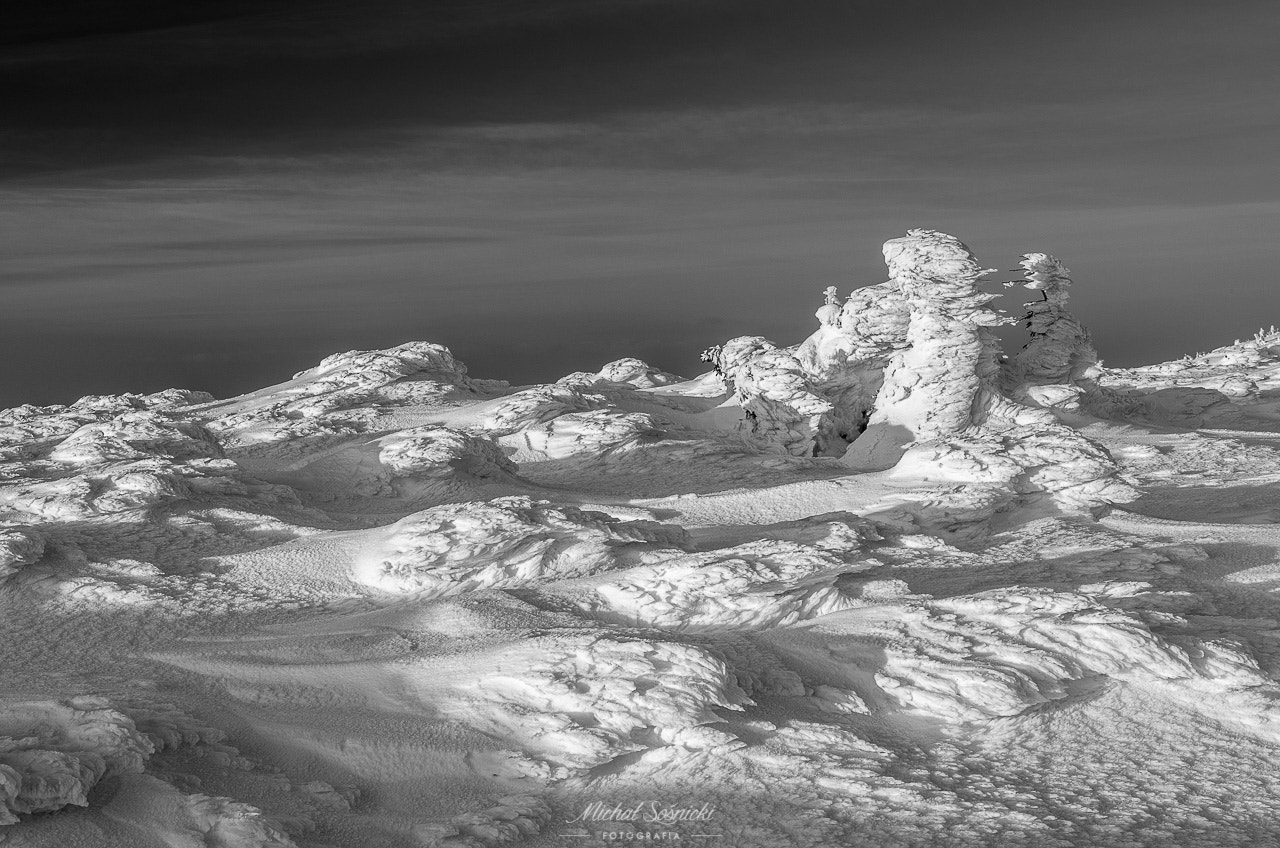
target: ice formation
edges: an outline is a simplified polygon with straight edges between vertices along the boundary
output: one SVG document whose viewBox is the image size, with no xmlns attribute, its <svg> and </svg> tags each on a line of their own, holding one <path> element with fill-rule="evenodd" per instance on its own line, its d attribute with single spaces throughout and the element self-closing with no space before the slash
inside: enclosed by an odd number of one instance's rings
<svg viewBox="0 0 1280 848">
<path fill-rule="evenodd" d="M 892 282 L 855 290 L 841 306 L 835 286 L 827 288 L 824 305 L 816 312 L 820 329 L 798 346 L 783 349 L 762 337 L 738 337 L 708 350 L 703 356 L 725 380 L 743 414 L 741 429 L 767 444 L 778 445 L 793 455 L 838 456 L 864 431 L 890 355 L 906 346 L 907 306 L 897 286 Z"/>
<path fill-rule="evenodd" d="M 1253 846 L 1280 840 L 1274 761 L 1280 754 L 1280 612 L 1274 597 L 1280 516 L 1280 335 L 1274 329 L 1204 354 L 1144 368 L 1105 369 L 1065 305 L 1066 270 L 1048 254 L 1024 255 L 1033 341 L 1002 361 L 982 268 L 961 241 L 928 229 L 886 243 L 890 281 L 824 297 L 814 334 L 793 347 L 746 335 L 708 350 L 716 370 L 687 381 L 633 358 L 534 387 L 473 378 L 445 347 L 421 342 L 337 355 L 281 384 L 223 401 L 185 389 L 0 411 L 0 843 L 19 845 L 462 848 L 668 841 L 774 846 Z M 639 805 L 667 818 L 595 820 L 581 813 Z"/>
<path fill-rule="evenodd" d="M 911 230 L 907 237 L 886 241 L 883 252 L 892 278 L 907 304 L 909 315 L 905 346 L 890 358 L 867 428 L 846 456 L 854 467 L 883 470 L 897 463 L 906 445 L 958 434 L 974 423 L 980 386 L 991 379 L 997 366 L 994 336 L 982 330 L 1004 322 L 988 305 L 995 296 L 978 290 L 978 282 L 985 273 L 967 247 L 956 238 L 933 230 Z"/>
<path fill-rule="evenodd" d="M 1099 369 L 1097 354 L 1088 331 L 1066 308 L 1072 281 L 1067 268 L 1054 256 L 1043 253 L 1024 254 L 1020 263 L 1024 271 L 1023 287 L 1040 293 L 1042 299 L 1024 304 L 1028 310 L 1025 320 L 1031 339 L 1011 362 L 1014 397 L 1038 406 L 1079 409 L 1079 395 L 1094 388 Z"/>
<path fill-rule="evenodd" d="M 230 762 L 239 752 L 220 743 L 223 733 L 201 724 L 169 704 L 123 712 L 101 697 L 79 696 L 62 701 L 21 701 L 7 697 L 0 700 L 0 826 L 18 824 L 26 816 L 102 804 L 104 813 L 141 844 L 158 832 L 166 837 L 166 844 L 232 845 L 247 848 L 295 848 L 295 844 L 273 821 L 254 806 L 223 797 L 183 793 L 170 784 L 144 773 L 161 752 L 193 751 L 214 761 Z M 109 780 L 115 781 L 114 798 L 104 803 L 93 798 L 100 784 Z"/>
<path fill-rule="evenodd" d="M 93 699 L 81 698 L 64 703 L 0 701 L 0 803 L 0 825 L 17 822 L 16 814 L 56 811 L 68 805 L 87 806 L 89 793 L 103 778 L 141 772 L 154 747 L 128 717 Z"/>
<path fill-rule="evenodd" d="M 796 348 L 796 355 L 807 373 L 819 381 L 838 379 L 848 369 L 877 369 L 882 372 L 892 354 L 906 346 L 909 311 L 907 302 L 895 281 L 884 283 L 855 289 L 843 303 L 839 304 L 835 293 L 828 291 L 828 302 L 817 312 L 820 329 Z M 879 387 L 880 376 L 871 378 L 867 386 L 871 398 Z"/>
<path fill-rule="evenodd" d="M 827 455 L 833 450 L 843 450 L 848 440 L 841 435 L 856 425 L 832 401 L 823 396 L 791 350 L 781 349 L 762 337 L 740 337 L 725 343 L 715 355 L 715 364 L 742 410 L 747 431 L 767 444 L 776 445 L 795 455 Z"/>
</svg>

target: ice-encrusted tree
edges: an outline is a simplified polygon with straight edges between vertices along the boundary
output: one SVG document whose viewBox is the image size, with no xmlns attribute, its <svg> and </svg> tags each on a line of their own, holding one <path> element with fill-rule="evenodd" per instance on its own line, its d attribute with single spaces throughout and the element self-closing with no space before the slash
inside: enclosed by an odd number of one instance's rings
<svg viewBox="0 0 1280 848">
<path fill-rule="evenodd" d="M 1068 270 L 1058 258 L 1045 253 L 1023 254 L 1020 264 L 1023 269 L 1023 287 L 1041 293 L 1041 299 L 1027 303 L 1026 325 L 1032 337 L 1014 359 L 1015 375 L 1020 383 L 1038 385 L 1061 384 L 1076 384 L 1091 378 L 1098 365 L 1098 359 L 1088 330 L 1068 311 L 1066 306 L 1072 281 Z"/>
<path fill-rule="evenodd" d="M 966 245 L 953 236 L 929 229 L 913 229 L 904 237 L 886 241 L 883 250 L 890 276 L 908 305 L 907 347 L 896 352 L 889 361 L 866 432 L 850 448 L 845 461 L 867 471 L 894 466 L 908 443 L 931 440 L 960 432 L 973 423 L 980 387 L 992 381 L 998 368 L 998 346 L 991 328 L 1008 321 L 987 305 L 996 296 L 979 290 L 978 281 L 991 271 L 984 270 Z"/>
</svg>

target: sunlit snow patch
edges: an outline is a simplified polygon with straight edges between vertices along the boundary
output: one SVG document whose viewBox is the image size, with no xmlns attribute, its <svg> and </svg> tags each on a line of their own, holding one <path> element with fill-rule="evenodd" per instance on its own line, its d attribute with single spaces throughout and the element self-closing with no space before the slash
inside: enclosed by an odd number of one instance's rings
<svg viewBox="0 0 1280 848">
<path fill-rule="evenodd" d="M 370 542 L 354 566 L 355 580 L 365 585 L 391 592 L 420 592 L 443 596 L 486 586 L 511 586 L 541 578 L 573 577 L 638 563 L 648 551 L 684 544 L 684 532 L 680 528 L 646 521 L 620 521 L 603 514 L 556 506 L 524 497 L 507 497 L 479 503 L 440 506 L 413 514 L 387 528 L 369 532 Z"/>
</svg>

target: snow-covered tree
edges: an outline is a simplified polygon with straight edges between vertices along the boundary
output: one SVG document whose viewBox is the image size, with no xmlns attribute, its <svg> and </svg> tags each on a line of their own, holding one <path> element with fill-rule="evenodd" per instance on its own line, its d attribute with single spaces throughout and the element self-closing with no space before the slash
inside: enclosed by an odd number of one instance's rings
<svg viewBox="0 0 1280 848">
<path fill-rule="evenodd" d="M 1026 325 L 1032 337 L 1014 359 L 1015 375 L 1019 382 L 1037 385 L 1062 384 L 1077 384 L 1092 377 L 1099 362 L 1089 332 L 1067 309 L 1071 279 L 1068 269 L 1054 256 L 1043 253 L 1029 253 L 1022 256 L 1023 287 L 1040 293 L 1041 298 L 1027 303 Z"/>
<path fill-rule="evenodd" d="M 905 237 L 887 241 L 883 249 L 890 276 L 907 304 L 909 317 L 905 348 L 895 352 L 888 364 L 866 432 L 855 442 L 845 459 L 857 467 L 876 470 L 891 467 L 898 461 L 906 444 L 958 433 L 973 422 L 980 385 L 993 377 L 998 366 L 996 340 L 989 328 L 1007 321 L 987 305 L 995 296 L 978 290 L 978 282 L 986 273 L 967 246 L 947 233 L 915 228 Z"/>
</svg>

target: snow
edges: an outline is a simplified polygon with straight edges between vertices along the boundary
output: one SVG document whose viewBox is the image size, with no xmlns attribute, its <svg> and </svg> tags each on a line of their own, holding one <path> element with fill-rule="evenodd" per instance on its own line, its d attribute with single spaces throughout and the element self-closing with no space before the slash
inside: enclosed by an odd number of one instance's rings
<svg viewBox="0 0 1280 848">
<path fill-rule="evenodd" d="M 1089 332 L 1067 310 L 1068 291 L 1072 283 L 1068 269 L 1054 256 L 1042 252 L 1023 255 L 1020 265 L 1025 269 L 1023 287 L 1041 293 L 1042 300 L 1027 303 L 1026 325 L 1030 332 L 1031 339 L 1013 361 L 1018 378 L 1035 386 L 1054 385 L 1069 386 L 1073 384 L 1084 390 L 1091 387 L 1091 382 L 1097 375 L 1098 360 Z"/>
<path fill-rule="evenodd" d="M 981 329 L 1004 321 L 986 305 L 995 296 L 980 292 L 976 284 L 985 273 L 967 247 L 954 237 L 931 230 L 911 230 L 907 237 L 887 241 L 882 249 L 891 275 L 910 311 L 905 345 L 890 358 L 866 431 L 845 456 L 851 466 L 865 470 L 883 470 L 896 464 L 907 444 L 957 434 L 973 423 L 979 388 L 995 367 L 994 340 Z"/>
<path fill-rule="evenodd" d="M 1029 343 L 1004 358 L 991 328 L 1003 322 L 976 256 L 951 235 L 917 229 L 884 245 L 889 282 L 824 293 L 814 332 L 794 346 L 745 335 L 710 348 L 711 372 L 687 380 L 632 358 L 533 387 L 475 378 L 446 348 L 423 342 L 336 355 L 280 384 L 224 401 L 189 390 L 88 397 L 69 405 L 0 411 L 0 839 L 7 846 L 297 846 L 303 848 L 609 844 L 675 831 L 683 841 L 746 846 L 1253 846 L 1280 840 L 1277 701 L 1280 696 L 1280 335 L 1273 330 L 1177 361 L 1130 369 L 1105 368 L 1067 305 L 1068 271 L 1047 252 L 1022 255 Z M 593 809 L 666 809 L 665 817 L 588 821 L 581 813 Z"/>
<path fill-rule="evenodd" d="M 368 531 L 365 552 L 353 564 L 357 582 L 389 591 L 453 594 L 479 587 L 519 585 L 550 576 L 566 577 L 617 567 L 661 543 L 679 544 L 684 530 L 646 521 L 618 521 L 607 515 L 533 501 L 525 496 L 438 507 L 408 516 L 385 529 Z"/>
</svg>

